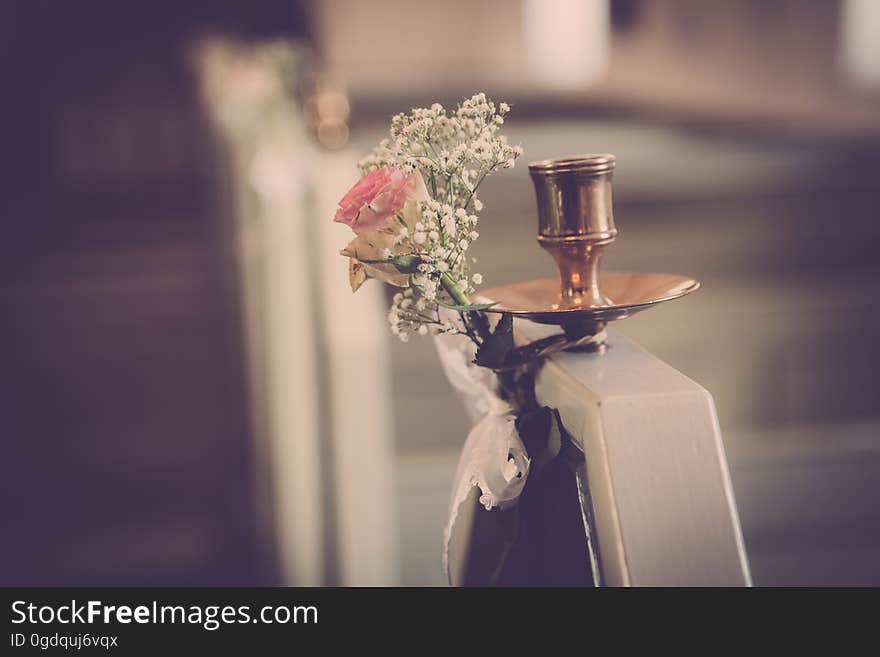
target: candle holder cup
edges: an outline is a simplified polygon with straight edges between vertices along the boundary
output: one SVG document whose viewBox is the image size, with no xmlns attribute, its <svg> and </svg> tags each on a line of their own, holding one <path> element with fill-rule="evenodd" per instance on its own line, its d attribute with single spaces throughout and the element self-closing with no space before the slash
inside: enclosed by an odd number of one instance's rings
<svg viewBox="0 0 880 657">
<path fill-rule="evenodd" d="M 542 279 L 493 288 L 481 293 L 481 297 L 495 303 L 487 312 L 507 313 L 542 323 L 559 325 L 570 339 L 575 340 L 589 336 L 596 336 L 582 348 L 593 351 L 604 351 L 604 329 L 607 322 L 622 319 L 661 302 L 681 297 L 699 288 L 699 281 L 685 276 L 655 273 L 601 272 L 600 265 L 605 249 L 615 241 L 618 233 L 614 220 L 612 198 L 612 180 L 616 159 L 611 154 L 593 154 L 530 163 L 529 170 L 535 188 L 538 210 L 538 243 L 554 258 L 559 274 L 559 279 Z"/>
</svg>

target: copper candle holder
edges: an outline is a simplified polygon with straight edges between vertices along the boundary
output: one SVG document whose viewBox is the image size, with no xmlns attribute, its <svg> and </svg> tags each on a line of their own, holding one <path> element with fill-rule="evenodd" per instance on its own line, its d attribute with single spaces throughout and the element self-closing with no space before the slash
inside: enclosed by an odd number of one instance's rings
<svg viewBox="0 0 880 657">
<path fill-rule="evenodd" d="M 539 226 L 538 243 L 553 256 L 559 270 L 561 281 L 558 305 L 564 309 L 604 306 L 611 302 L 599 291 L 599 264 L 606 246 L 615 240 L 617 232 L 614 222 L 611 195 L 611 182 L 615 161 L 613 155 L 594 155 L 585 157 L 535 162 L 529 166 L 537 197 Z"/>
<path fill-rule="evenodd" d="M 607 322 L 622 319 L 659 303 L 683 296 L 699 288 L 699 282 L 687 276 L 658 273 L 601 272 L 600 265 L 605 249 L 615 240 L 618 233 L 613 214 L 611 183 L 616 160 L 611 154 L 595 154 L 530 163 L 529 170 L 535 187 L 538 209 L 538 243 L 554 258 L 560 279 L 542 279 L 493 288 L 481 293 L 481 297 L 496 303 L 487 312 L 508 313 L 541 323 L 559 325 L 568 337 L 576 339 L 586 336 L 600 336 Z M 601 339 L 594 346 L 601 347 Z"/>
</svg>

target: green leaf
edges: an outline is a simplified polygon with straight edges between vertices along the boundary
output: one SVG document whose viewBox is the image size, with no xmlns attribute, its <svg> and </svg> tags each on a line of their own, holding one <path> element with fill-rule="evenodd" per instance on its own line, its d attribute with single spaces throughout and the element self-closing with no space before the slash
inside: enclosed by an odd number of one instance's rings
<svg viewBox="0 0 880 657">
<path fill-rule="evenodd" d="M 492 307 L 498 303 L 496 302 L 481 304 L 448 304 L 439 299 L 435 299 L 437 304 L 443 307 L 461 312 L 468 312 L 481 311 Z"/>
<path fill-rule="evenodd" d="M 514 348 L 514 344 L 512 328 L 512 316 L 505 312 L 501 317 L 494 331 L 482 342 L 475 355 L 474 363 L 480 366 L 495 369 L 502 367 L 506 362 L 509 355 Z"/>
<path fill-rule="evenodd" d="M 509 313 L 503 313 L 493 333 L 498 334 L 506 335 L 510 336 L 511 342 L 512 344 L 513 334 L 513 316 Z"/>
<path fill-rule="evenodd" d="M 406 255 L 396 255 L 391 259 L 391 263 L 402 273 L 414 273 L 418 271 L 418 266 L 421 262 L 421 260 L 418 256 L 405 254 Z"/>
<path fill-rule="evenodd" d="M 358 258 L 359 262 L 367 264 L 382 265 L 390 265 L 395 267 L 400 273 L 416 273 L 418 266 L 421 262 L 420 257 L 413 255 L 405 254 L 386 259 L 370 259 Z M 340 254 L 347 257 L 354 257 L 342 251 Z"/>
</svg>

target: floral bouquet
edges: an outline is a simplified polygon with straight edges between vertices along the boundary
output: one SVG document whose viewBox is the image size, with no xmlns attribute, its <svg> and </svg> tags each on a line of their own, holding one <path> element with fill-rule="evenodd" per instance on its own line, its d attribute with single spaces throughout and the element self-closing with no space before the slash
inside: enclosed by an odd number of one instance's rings
<svg viewBox="0 0 880 657">
<path fill-rule="evenodd" d="M 475 485 L 480 489 L 479 501 L 488 511 L 497 512 L 506 537 L 488 583 L 502 582 L 506 562 L 523 530 L 525 518 L 519 498 L 550 472 L 570 445 L 555 409 L 540 406 L 534 397 L 532 367 L 553 345 L 534 344 L 516 348 L 511 315 L 485 312 L 493 305 L 471 300 L 483 278 L 472 272 L 468 249 L 478 237 L 478 215 L 484 206 L 476 194 L 486 177 L 498 171 L 512 168 L 523 150 L 499 133 L 511 108 L 505 102 L 496 105 L 481 92 L 462 102 L 450 113 L 438 104 L 393 117 L 389 136 L 358 164 L 362 177 L 341 200 L 334 221 L 348 225 L 356 235 L 340 253 L 349 259 L 350 288 L 356 292 L 369 277 L 397 287 L 388 316 L 391 332 L 406 343 L 412 334 L 435 334 L 442 364 L 451 382 L 471 403 L 472 416 L 479 420 L 467 438 L 460 463 L 445 537 L 444 564 L 449 577 L 448 546 L 459 508 Z"/>
<path fill-rule="evenodd" d="M 392 332 L 405 342 L 413 332 L 425 335 L 432 328 L 442 332 L 457 331 L 451 321 L 441 319 L 439 308 L 445 307 L 458 311 L 464 320 L 467 312 L 480 310 L 467 298 L 481 282 L 481 274 L 469 274 L 471 261 L 466 254 L 471 243 L 478 238 L 478 214 L 483 206 L 476 193 L 487 176 L 501 169 L 512 168 L 523 148 L 509 145 L 505 136 L 498 133 L 510 108 L 505 102 L 497 106 L 480 93 L 460 104 L 451 117 L 439 103 L 427 109 L 414 109 L 409 115 L 399 114 L 392 119 L 390 134 L 359 165 L 363 178 L 341 199 L 334 221 L 347 224 L 357 235 L 341 253 L 349 258 L 351 290 L 356 291 L 367 278 L 376 278 L 405 290 L 394 297 L 394 304 L 388 316 Z M 467 330 L 474 328 L 466 321 Z"/>
</svg>

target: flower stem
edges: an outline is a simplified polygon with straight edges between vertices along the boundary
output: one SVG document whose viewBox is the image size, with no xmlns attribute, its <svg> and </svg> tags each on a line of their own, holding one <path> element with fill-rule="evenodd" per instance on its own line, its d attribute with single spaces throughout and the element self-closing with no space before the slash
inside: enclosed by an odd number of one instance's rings
<svg viewBox="0 0 880 657">
<path fill-rule="evenodd" d="M 457 284 L 449 273 L 450 272 L 443 272 L 440 277 L 440 281 L 443 287 L 452 298 L 458 305 L 471 305 L 469 297 L 459 289 Z"/>
<path fill-rule="evenodd" d="M 458 288 L 457 283 L 448 272 L 443 272 L 440 277 L 440 283 L 453 300 L 460 306 L 472 305 L 468 296 Z M 488 338 L 491 334 L 488 320 L 483 312 L 476 311 L 461 313 L 466 326 L 468 325 L 468 319 L 473 326 L 482 341 Z"/>
</svg>

